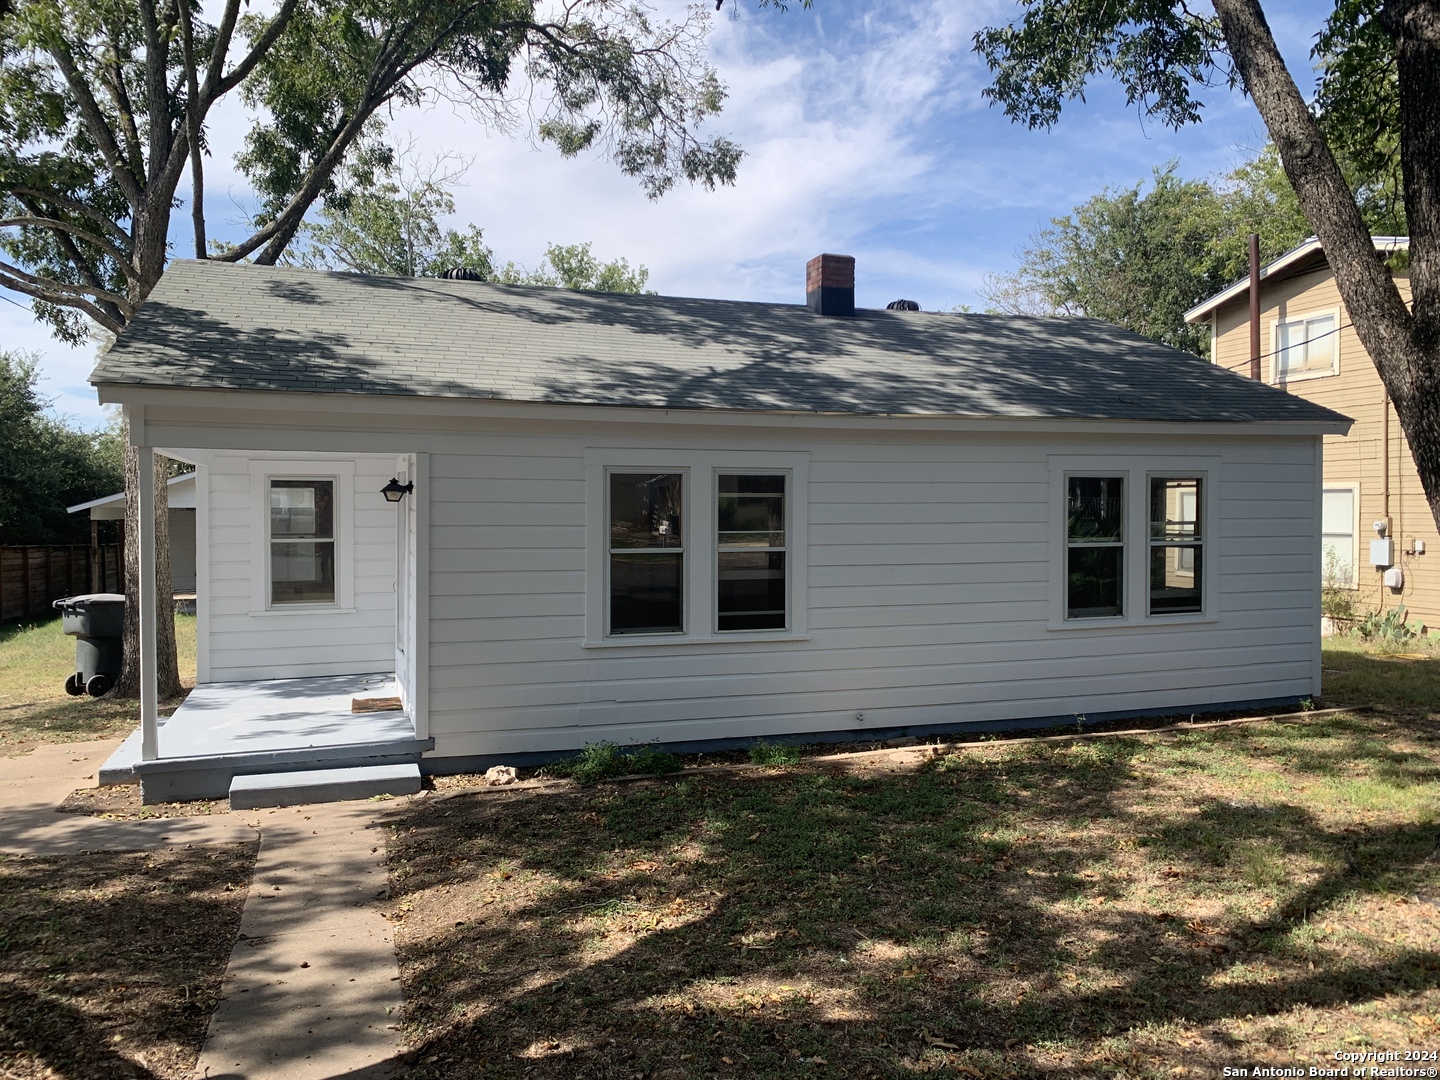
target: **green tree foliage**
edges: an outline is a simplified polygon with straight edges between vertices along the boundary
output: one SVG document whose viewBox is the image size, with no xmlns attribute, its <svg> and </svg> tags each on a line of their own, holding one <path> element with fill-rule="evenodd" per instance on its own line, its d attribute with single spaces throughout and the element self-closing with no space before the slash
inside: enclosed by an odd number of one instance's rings
<svg viewBox="0 0 1440 1080">
<path fill-rule="evenodd" d="M 682 179 L 710 186 L 732 182 L 742 151 L 725 137 L 702 139 L 698 126 L 720 110 L 726 93 L 704 57 L 710 12 L 696 4 L 677 23 L 657 18 L 642 0 L 573 0 L 556 6 L 521 0 L 280 0 L 262 14 L 235 0 L 214 4 L 211 24 L 192 0 L 157 5 L 151 0 L 17 0 L 0 14 L 0 285 L 33 296 L 37 313 L 72 343 L 86 335 L 86 320 L 117 334 L 163 272 L 179 183 L 188 171 L 197 194 L 203 190 L 206 122 L 219 102 L 238 94 L 256 116 L 237 163 L 259 197 L 260 209 L 246 236 L 217 254 L 227 260 L 279 261 L 316 203 L 340 211 L 394 160 L 381 127 L 385 108 L 444 96 L 493 128 L 507 129 L 533 118 L 535 133 L 569 157 L 591 149 L 604 153 L 655 198 Z M 191 200 L 195 255 L 210 256 L 202 198 Z"/>
<path fill-rule="evenodd" d="M 502 283 L 532 285 L 603 292 L 638 294 L 644 292 L 649 272 L 642 264 L 632 270 L 627 260 L 623 258 L 603 263 L 591 253 L 592 245 L 588 243 L 547 246 L 542 266 L 529 272 L 508 262 L 495 278 Z"/>
<path fill-rule="evenodd" d="M 602 263 L 592 252 L 590 243 L 548 246 L 541 267 L 529 271 L 512 261 L 497 270 L 481 230 L 472 224 L 461 230 L 446 227 L 443 219 L 455 213 L 454 189 L 470 163 L 454 155 L 444 155 L 420 164 L 409 150 L 371 176 L 355 179 L 351 196 L 342 205 L 322 207 L 315 220 L 302 225 L 299 241 L 285 260 L 313 268 L 402 277 L 436 277 L 453 268 L 469 269 L 483 279 L 505 283 L 622 293 L 641 293 L 649 277 L 644 265 L 632 269 L 624 258 Z"/>
<path fill-rule="evenodd" d="M 120 445 L 113 432 L 89 433 L 72 429 L 63 422 L 44 413 L 45 403 L 36 391 L 37 359 L 34 355 L 0 352 L 0 544 L 84 543 L 88 537 L 88 519 L 69 515 L 65 507 L 119 491 L 123 486 Z"/>
<path fill-rule="evenodd" d="M 452 188 L 469 164 L 450 155 L 419 166 L 408 154 L 376 176 L 354 184 L 354 193 L 342 203 L 323 207 L 315 220 L 305 223 L 287 261 L 314 268 L 403 277 L 436 276 L 451 268 L 468 268 L 486 279 L 493 277 L 492 252 L 484 243 L 481 230 L 473 224 L 463 231 L 444 227 L 442 219 L 455 214 L 455 203 Z"/>
<path fill-rule="evenodd" d="M 1016 271 L 988 278 L 984 293 L 993 308 L 1012 313 L 1090 315 L 1189 351 L 1202 354 L 1208 343 L 1208 327 L 1186 325 L 1183 312 L 1247 273 L 1248 233 L 1260 232 L 1264 259 L 1276 257 L 1305 239 L 1309 229 L 1272 149 L 1215 181 L 1179 178 L 1175 161 L 1155 171 L 1148 190 L 1144 184 L 1122 189 L 1106 189 L 1035 233 L 1020 253 Z"/>
<path fill-rule="evenodd" d="M 1050 128 L 1095 79 L 1115 80 L 1141 114 L 1175 127 L 1200 121 L 1207 95 L 1242 87 L 1255 104 L 1307 222 L 1323 247 L 1353 327 L 1380 374 L 1406 437 L 1433 516 L 1440 525 L 1440 106 L 1440 0 L 1333 0 L 1311 53 L 1319 76 L 1309 97 L 1297 84 L 1274 39 L 1261 0 L 1212 0 L 1211 10 L 1196 9 L 1184 0 L 1021 0 L 1013 23 L 982 29 L 974 38 L 994 77 L 985 94 L 1012 118 L 1033 128 Z M 1371 229 L 1377 221 L 1409 234 L 1409 304 L 1392 278 L 1392 268 L 1376 258 Z"/>
</svg>

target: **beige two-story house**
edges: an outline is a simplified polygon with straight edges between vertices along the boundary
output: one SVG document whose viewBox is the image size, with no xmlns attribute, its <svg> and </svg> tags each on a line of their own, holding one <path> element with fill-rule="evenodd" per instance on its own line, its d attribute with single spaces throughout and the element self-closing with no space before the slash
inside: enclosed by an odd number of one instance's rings
<svg viewBox="0 0 1440 1080">
<path fill-rule="evenodd" d="M 1374 365 L 1354 331 L 1320 243 L 1313 238 L 1259 270 L 1261 379 L 1354 419 L 1349 434 L 1324 436 L 1322 574 L 1330 583 L 1355 587 L 1358 613 L 1404 606 L 1411 617 L 1440 630 L 1440 540 L 1403 432 Z M 1185 313 L 1187 322 L 1211 326 L 1211 360 L 1218 365 L 1246 375 L 1251 371 L 1249 283 L 1248 276 Z M 1406 237 L 1375 237 L 1376 253 L 1392 255 L 1409 250 Z M 1394 279 L 1408 303 L 1410 293 L 1407 274 L 1397 269 Z M 1385 570 L 1398 570 L 1399 585 L 1386 585 Z M 1391 539 L 1389 548 L 1372 551 L 1372 540 Z M 1388 553 L 1390 566 L 1378 565 Z"/>
</svg>

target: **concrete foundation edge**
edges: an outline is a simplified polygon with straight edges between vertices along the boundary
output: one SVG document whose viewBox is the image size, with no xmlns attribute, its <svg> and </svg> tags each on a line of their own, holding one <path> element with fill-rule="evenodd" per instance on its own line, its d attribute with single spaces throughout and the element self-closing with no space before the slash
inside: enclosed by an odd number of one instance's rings
<svg viewBox="0 0 1440 1080">
<path fill-rule="evenodd" d="M 909 737 L 922 738 L 996 732 L 1039 731 L 1063 727 L 1077 729 L 1077 715 L 1070 714 L 1000 720 L 852 729 L 657 744 L 661 749 L 677 753 L 707 753 L 743 749 L 761 741 L 794 745 L 882 741 Z M 430 753 L 420 759 L 420 770 L 426 775 L 478 774 L 495 765 L 535 767 L 573 756 L 580 748 L 570 750 L 501 754 L 443 756 Z M 1305 698 L 1290 696 L 1207 704 L 1161 710 L 1141 709 L 1086 714 L 1087 726 L 1128 719 L 1201 716 L 1241 711 L 1298 706 Z"/>
</svg>

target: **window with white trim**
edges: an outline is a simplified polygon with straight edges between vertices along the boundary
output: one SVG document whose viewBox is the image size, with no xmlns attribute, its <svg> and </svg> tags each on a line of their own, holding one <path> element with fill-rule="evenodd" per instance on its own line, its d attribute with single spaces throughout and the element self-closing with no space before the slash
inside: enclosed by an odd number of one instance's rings
<svg viewBox="0 0 1440 1080">
<path fill-rule="evenodd" d="M 1204 537 L 1201 518 L 1202 496 L 1202 480 L 1198 478 L 1152 477 L 1150 482 L 1149 545 L 1150 549 L 1149 610 L 1150 615 L 1163 615 L 1201 612 L 1203 607 Z"/>
<path fill-rule="evenodd" d="M 716 606 L 718 631 L 771 630 L 787 627 L 786 509 L 785 504 L 786 477 L 782 475 L 719 473 L 717 477 L 717 505 Z"/>
<path fill-rule="evenodd" d="M 269 601 L 271 605 L 334 604 L 336 599 L 335 479 L 312 479 L 272 478 L 269 482 L 268 504 L 269 580 Z"/>
<path fill-rule="evenodd" d="M 1350 587 L 1356 583 L 1356 490 L 1352 487 L 1322 489 L 1322 582 L 1328 586 Z"/>
<path fill-rule="evenodd" d="M 1275 328 L 1274 343 L 1275 357 L 1274 368 L 1276 381 L 1282 384 L 1296 379 L 1333 374 L 1338 371 L 1339 338 L 1338 329 L 1339 325 L 1338 312 L 1331 311 L 1280 321 Z"/>
<path fill-rule="evenodd" d="M 1067 483 L 1066 522 L 1066 619 L 1113 618 L 1124 616 L 1125 538 L 1125 519 L 1124 477 L 1119 476 L 1070 476 Z"/>
<path fill-rule="evenodd" d="M 583 644 L 587 648 L 684 646 L 701 643 L 799 640 L 808 635 L 808 452 L 764 450 L 593 447 L 586 450 L 586 589 Z"/>
<path fill-rule="evenodd" d="M 685 626 L 685 545 L 683 512 L 684 474 L 679 472 L 613 473 L 609 474 L 609 633 L 613 635 L 683 633 Z"/>
</svg>

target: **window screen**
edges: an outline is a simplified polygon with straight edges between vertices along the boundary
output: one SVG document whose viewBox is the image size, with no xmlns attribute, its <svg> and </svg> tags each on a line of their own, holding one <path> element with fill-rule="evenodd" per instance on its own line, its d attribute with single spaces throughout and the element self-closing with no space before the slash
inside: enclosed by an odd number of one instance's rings
<svg viewBox="0 0 1440 1080">
<path fill-rule="evenodd" d="M 720 474 L 717 479 L 717 628 L 721 631 L 784 629 L 787 624 L 786 510 L 785 505 L 786 480 L 784 475 Z"/>
</svg>

